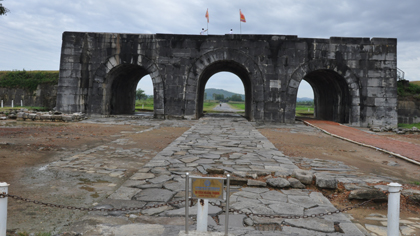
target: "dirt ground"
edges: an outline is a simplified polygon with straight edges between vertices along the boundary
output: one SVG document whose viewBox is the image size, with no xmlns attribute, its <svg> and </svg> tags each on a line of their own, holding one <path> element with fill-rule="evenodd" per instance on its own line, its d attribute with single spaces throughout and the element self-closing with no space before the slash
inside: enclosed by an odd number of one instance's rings
<svg viewBox="0 0 420 236">
<path fill-rule="evenodd" d="M 123 181 L 140 168 L 159 152 L 188 129 L 190 127 L 163 127 L 153 128 L 149 126 L 127 125 L 109 125 L 97 124 L 5 121 L 0 124 L 0 182 L 10 183 L 9 194 L 20 196 L 30 199 L 44 202 L 71 206 L 86 207 L 92 207 L 117 189 Z M 51 208 L 9 199 L 8 204 L 8 232 L 27 232 L 31 233 L 48 232 L 57 232 L 79 217 L 83 212 Z M 99 150 L 95 150 L 96 155 L 95 162 L 96 170 L 88 171 L 72 168 L 44 168 L 52 163 L 59 163 L 64 158 L 83 156 L 85 152 L 104 145 L 111 150 L 112 155 Z M 106 169 L 106 168 L 126 170 L 123 175 L 117 177 L 101 174 L 97 169 Z M 135 150 L 142 157 L 127 157 L 123 155 L 117 155 L 118 151 L 122 152 L 125 150 Z M 143 133 L 137 133 L 146 130 L 151 130 Z M 124 143 L 116 142 L 128 140 Z"/>
<path fill-rule="evenodd" d="M 73 206 L 92 207 L 114 191 L 135 171 L 188 129 L 188 125 L 181 127 L 158 126 L 154 128 L 150 126 L 73 123 L 2 121 L 0 125 L 0 182 L 10 183 L 9 193 L 41 201 Z M 388 155 L 331 137 L 319 131 L 297 129 L 290 125 L 267 127 L 262 126 L 257 129 L 286 155 L 293 157 L 303 157 L 342 161 L 348 165 L 357 167 L 362 172 L 394 176 L 407 185 L 420 181 L 419 167 Z M 57 232 L 83 214 L 77 211 L 57 210 L 10 199 L 8 211 L 8 232 Z M 95 167 L 91 167 L 92 171 L 82 168 L 43 168 L 54 163 L 59 163 L 69 157 L 79 156 L 95 147 L 104 147 L 95 151 Z M 374 210 L 378 213 L 387 215 L 381 202 L 365 208 L 351 211 L 355 221 L 360 221 Z M 346 191 L 327 193 L 336 206 L 346 206 L 352 203 L 345 200 Z M 382 135 L 419 144 L 420 135 L 396 135 L 387 133 Z M 124 169 L 124 174 L 119 177 L 99 174 L 97 168 Z M 128 157 L 111 154 L 117 151 L 133 150 L 142 154 L 138 157 Z M 402 217 L 420 217 L 415 208 L 403 210 Z M 398 166 L 388 166 L 389 162 L 397 162 Z M 104 158 L 106 154 L 114 158 Z M 127 140 L 124 144 L 118 141 Z"/>
<path fill-rule="evenodd" d="M 403 184 L 405 189 L 411 189 L 420 190 L 420 166 L 416 165 L 381 152 L 354 144 L 335 138 L 317 130 L 294 127 L 290 125 L 281 125 L 283 126 L 263 127 L 257 129 L 267 138 L 280 150 L 286 155 L 292 157 L 304 157 L 312 159 L 333 160 L 340 161 L 349 166 L 357 167 L 359 172 L 366 174 L 371 173 L 382 176 L 391 176 L 397 179 L 399 183 Z M 354 209 L 348 212 L 351 216 L 354 222 L 377 225 L 377 221 L 368 220 L 364 219 L 371 214 L 387 215 L 387 206 L 386 202 L 376 202 L 370 203 L 363 207 Z M 344 190 L 343 186 L 337 191 L 323 191 L 324 195 L 328 197 L 337 208 L 343 208 L 363 202 L 356 200 L 348 200 L 349 191 Z M 411 203 L 407 204 L 403 196 L 402 201 L 400 218 L 407 220 L 411 217 L 420 218 L 420 205 Z M 374 135 L 379 135 L 398 140 L 420 145 L 420 135 L 413 134 L 399 135 L 392 133 L 377 133 Z M 420 229 L 416 229 L 415 235 L 420 235 Z M 394 162 L 398 164 L 395 166 L 387 165 Z M 369 129 L 360 128 L 368 133 Z"/>
</svg>

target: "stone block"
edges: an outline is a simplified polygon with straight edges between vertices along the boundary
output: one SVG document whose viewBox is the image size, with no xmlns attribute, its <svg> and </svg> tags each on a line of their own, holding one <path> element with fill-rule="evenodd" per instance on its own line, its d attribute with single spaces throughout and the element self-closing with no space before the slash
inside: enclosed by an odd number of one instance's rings
<svg viewBox="0 0 420 236">
<path fill-rule="evenodd" d="M 316 180 L 316 186 L 320 188 L 324 188 L 333 189 L 337 188 L 338 180 L 337 182 L 336 178 L 330 175 L 322 174 L 315 174 Z"/>
<path fill-rule="evenodd" d="M 302 183 L 308 185 L 312 183 L 313 179 L 313 172 L 299 169 L 295 169 L 292 174 L 293 177 L 297 179 Z"/>
</svg>

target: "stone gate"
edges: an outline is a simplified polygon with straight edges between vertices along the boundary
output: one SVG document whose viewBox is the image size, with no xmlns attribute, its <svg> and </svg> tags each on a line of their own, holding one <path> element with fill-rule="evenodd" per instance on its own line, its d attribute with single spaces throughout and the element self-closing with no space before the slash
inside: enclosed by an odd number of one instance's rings
<svg viewBox="0 0 420 236">
<path fill-rule="evenodd" d="M 202 115 L 205 85 L 211 76 L 222 71 L 230 72 L 238 76 L 243 83 L 245 94 L 245 115 L 249 120 L 270 122 L 291 123 L 295 122 L 295 112 L 297 92 L 301 81 L 306 80 L 313 88 L 316 118 L 365 127 L 370 125 L 379 126 L 384 125 L 397 126 L 397 40 L 390 38 L 354 38 L 332 37 L 328 39 L 306 38 L 284 35 L 207 35 L 139 34 L 64 32 L 62 46 L 60 66 L 60 76 L 57 95 L 57 110 L 66 113 L 81 112 L 93 115 L 134 114 L 135 92 L 137 84 L 141 78 L 149 73 L 154 87 L 154 116 L 163 118 L 176 117 L 187 117 L 198 118 Z"/>
</svg>

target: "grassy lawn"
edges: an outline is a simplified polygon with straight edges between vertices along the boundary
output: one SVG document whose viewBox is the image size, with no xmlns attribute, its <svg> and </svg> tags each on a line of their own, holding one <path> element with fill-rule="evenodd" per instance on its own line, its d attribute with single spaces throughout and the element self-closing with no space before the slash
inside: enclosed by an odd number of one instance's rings
<svg viewBox="0 0 420 236">
<path fill-rule="evenodd" d="M 296 108 L 296 116 L 313 116 L 314 114 L 314 108 L 309 106 L 307 106 L 297 105 Z"/>
<path fill-rule="evenodd" d="M 153 99 L 148 99 L 146 100 L 136 100 L 135 109 L 137 111 L 154 111 L 154 103 Z"/>
<path fill-rule="evenodd" d="M 411 129 L 413 127 L 418 127 L 416 128 L 420 129 L 420 123 L 406 124 L 401 123 L 399 124 L 398 125 L 399 128 Z"/>
<path fill-rule="evenodd" d="M 228 105 L 229 105 L 234 108 L 241 110 L 245 110 L 245 103 L 243 102 L 234 102 L 230 101 L 229 103 L 228 101 Z"/>
</svg>

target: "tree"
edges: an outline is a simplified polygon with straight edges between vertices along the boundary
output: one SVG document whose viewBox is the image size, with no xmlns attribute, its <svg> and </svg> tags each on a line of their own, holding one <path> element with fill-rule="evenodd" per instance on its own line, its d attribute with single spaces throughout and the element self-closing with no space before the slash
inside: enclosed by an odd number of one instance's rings
<svg viewBox="0 0 420 236">
<path fill-rule="evenodd" d="M 233 96 L 232 94 L 231 101 L 243 101 L 242 98 L 242 96 L 238 94 L 234 94 Z"/>
<path fill-rule="evenodd" d="M 224 95 L 222 94 L 213 94 L 215 100 L 219 100 L 220 101 L 224 100 Z"/>
<path fill-rule="evenodd" d="M 136 92 L 136 100 L 145 100 L 149 97 L 143 92 L 145 91 L 141 89 L 137 89 Z"/>
<path fill-rule="evenodd" d="M 7 11 L 8 12 L 10 11 L 1 4 L 3 3 L 0 3 L 0 15 L 6 15 Z M 4 1 L 2 0 L 0 0 L 0 1 Z"/>
</svg>

